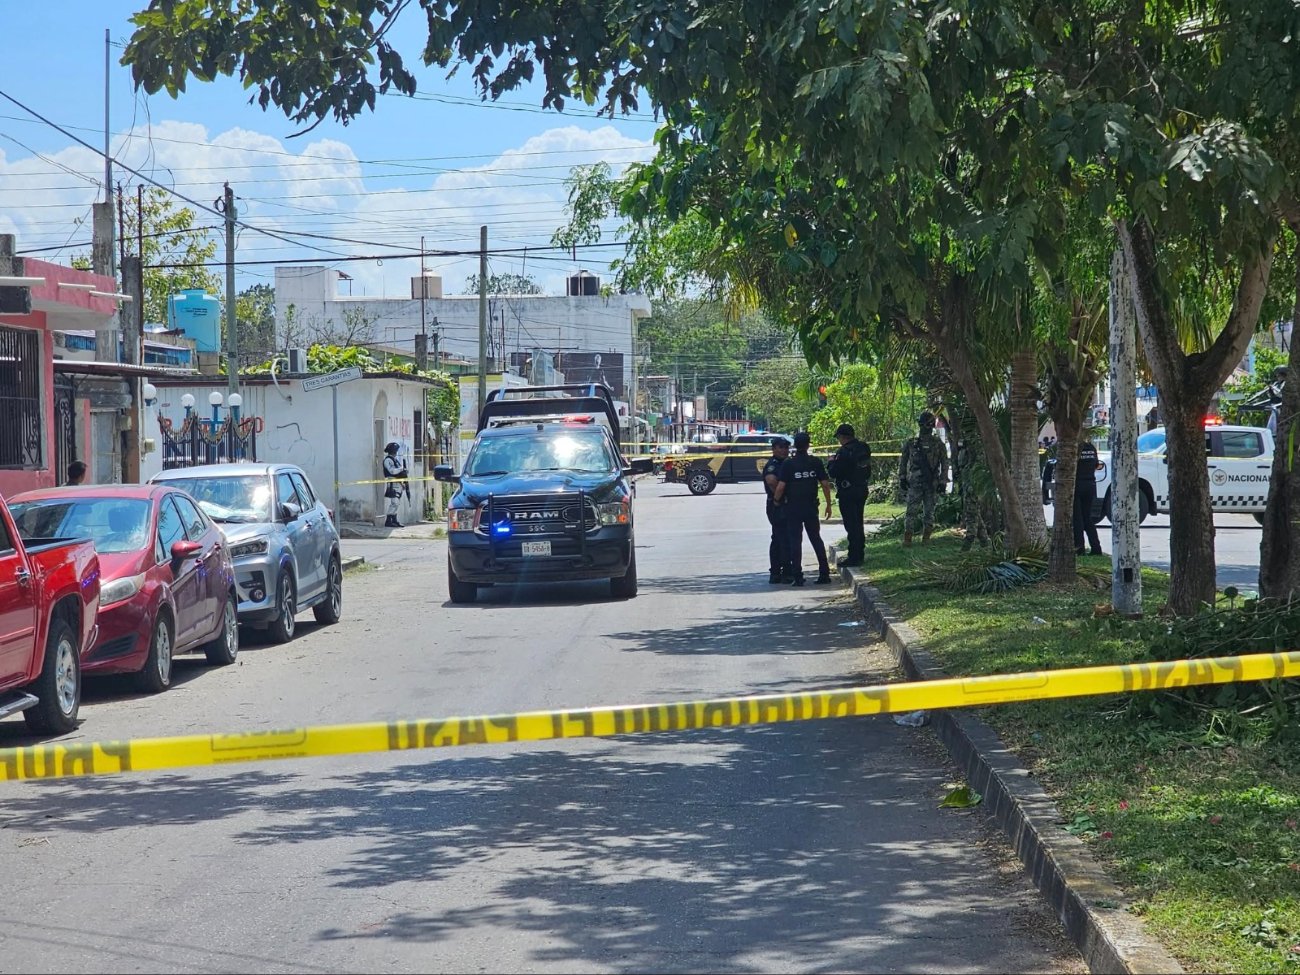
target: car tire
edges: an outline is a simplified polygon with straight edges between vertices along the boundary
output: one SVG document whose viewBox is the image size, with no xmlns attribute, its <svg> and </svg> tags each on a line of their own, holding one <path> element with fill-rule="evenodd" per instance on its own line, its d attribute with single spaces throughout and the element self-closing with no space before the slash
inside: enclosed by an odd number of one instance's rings
<svg viewBox="0 0 1300 975">
<path fill-rule="evenodd" d="M 82 679 L 78 641 L 74 628 L 65 619 L 59 618 L 51 622 L 41 673 L 29 689 L 38 699 L 38 703 L 24 712 L 24 718 L 29 729 L 39 734 L 63 734 L 76 729 L 82 686 Z"/>
<path fill-rule="evenodd" d="M 228 666 L 236 661 L 239 649 L 238 598 L 235 592 L 231 591 L 227 595 L 222 611 L 222 629 L 218 636 L 204 646 L 204 653 L 209 664 L 216 666 Z"/>
<path fill-rule="evenodd" d="M 313 614 L 316 621 L 321 624 L 330 625 L 338 623 L 341 618 L 343 591 L 343 584 L 341 564 L 340 558 L 336 555 L 331 557 L 327 571 L 327 585 L 326 598 L 313 607 Z"/>
<path fill-rule="evenodd" d="M 160 610 L 155 618 L 151 633 L 149 651 L 143 667 L 135 676 L 135 686 L 144 693 L 155 694 L 163 692 L 171 686 L 174 646 L 174 630 L 167 610 Z"/>
<path fill-rule="evenodd" d="M 709 494 L 715 489 L 717 482 L 715 475 L 710 470 L 701 468 L 688 469 L 685 479 L 688 489 L 692 495 L 705 496 Z"/>
<path fill-rule="evenodd" d="M 636 560 L 634 543 L 630 543 L 630 557 L 626 574 L 621 577 L 612 578 L 610 582 L 611 596 L 616 599 L 628 599 L 637 597 L 638 584 Z"/>
<path fill-rule="evenodd" d="M 1152 512 L 1152 503 L 1147 491 L 1139 487 L 1139 524 L 1144 523 Z M 1093 524 L 1099 524 L 1103 520 L 1110 522 L 1111 516 L 1111 503 L 1112 497 L 1111 490 L 1108 489 L 1103 502 L 1100 516 Z"/>
<path fill-rule="evenodd" d="M 268 625 L 266 631 L 270 640 L 275 643 L 285 644 L 292 640 L 296 631 L 296 586 L 291 574 L 287 571 L 282 571 L 278 578 L 276 592 L 276 616 Z"/>
<path fill-rule="evenodd" d="M 447 572 L 449 596 L 452 604 L 468 604 L 476 601 L 478 588 L 476 584 L 461 581 L 456 575 L 449 554 L 447 564 Z"/>
</svg>

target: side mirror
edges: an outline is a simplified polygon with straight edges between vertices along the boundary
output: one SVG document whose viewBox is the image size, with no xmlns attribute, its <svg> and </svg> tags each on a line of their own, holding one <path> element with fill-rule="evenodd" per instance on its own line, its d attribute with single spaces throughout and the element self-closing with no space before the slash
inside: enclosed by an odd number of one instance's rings
<svg viewBox="0 0 1300 975">
<path fill-rule="evenodd" d="M 173 562 L 180 563 L 198 557 L 202 550 L 202 544 L 196 541 L 180 540 L 172 544 L 170 551 Z"/>
<path fill-rule="evenodd" d="M 292 522 L 299 518 L 302 514 L 302 509 L 298 504 L 291 502 L 285 502 L 280 505 L 280 512 L 282 520 L 286 522 Z"/>
<path fill-rule="evenodd" d="M 454 473 L 453 468 L 449 465 L 438 465 L 434 467 L 434 481 L 456 483 L 460 482 L 459 476 Z"/>
<path fill-rule="evenodd" d="M 649 474 L 653 472 L 654 468 L 654 463 L 652 458 L 637 458 L 631 460 L 628 465 L 624 470 L 625 476 L 636 474 Z"/>
</svg>

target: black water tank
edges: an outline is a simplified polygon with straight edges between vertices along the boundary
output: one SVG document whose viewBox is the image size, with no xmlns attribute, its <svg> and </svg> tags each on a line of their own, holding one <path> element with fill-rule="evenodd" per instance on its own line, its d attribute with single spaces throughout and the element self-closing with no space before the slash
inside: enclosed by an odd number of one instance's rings
<svg viewBox="0 0 1300 975">
<path fill-rule="evenodd" d="M 595 296 L 599 294 L 600 284 L 600 278 L 585 270 L 581 270 L 567 278 L 567 296 Z"/>
</svg>

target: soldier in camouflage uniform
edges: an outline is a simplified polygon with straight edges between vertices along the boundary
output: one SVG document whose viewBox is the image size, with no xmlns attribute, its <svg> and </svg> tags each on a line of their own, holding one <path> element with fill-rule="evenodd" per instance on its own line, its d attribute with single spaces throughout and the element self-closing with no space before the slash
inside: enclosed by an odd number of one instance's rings
<svg viewBox="0 0 1300 975">
<path fill-rule="evenodd" d="M 947 447 L 935 432 L 936 417 L 928 410 L 918 417 L 919 434 L 904 444 L 900 459 L 900 486 L 906 494 L 907 504 L 905 515 L 903 545 L 912 545 L 913 527 L 919 520 L 923 527 L 922 543 L 929 542 L 933 528 L 936 494 L 946 491 L 948 472 Z"/>
<path fill-rule="evenodd" d="M 989 540 L 989 532 L 983 516 L 983 505 L 974 481 L 974 470 L 981 465 L 983 460 L 977 440 L 964 439 L 959 447 L 957 457 L 957 470 L 962 506 L 962 518 L 965 535 L 962 547 L 963 552 L 970 550 L 974 541 L 978 540 L 981 547 L 987 547 Z"/>
</svg>

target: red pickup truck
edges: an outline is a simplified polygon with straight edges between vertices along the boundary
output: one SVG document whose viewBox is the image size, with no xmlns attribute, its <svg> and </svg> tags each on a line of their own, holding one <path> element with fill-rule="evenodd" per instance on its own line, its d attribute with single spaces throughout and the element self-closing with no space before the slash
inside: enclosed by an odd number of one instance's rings
<svg viewBox="0 0 1300 975">
<path fill-rule="evenodd" d="M 30 729 L 43 734 L 61 734 L 75 729 L 81 697 L 81 654 L 94 645 L 100 586 L 100 568 L 93 542 L 74 539 L 21 539 L 4 500 L 0 497 L 0 718 L 21 711 Z"/>
</svg>

